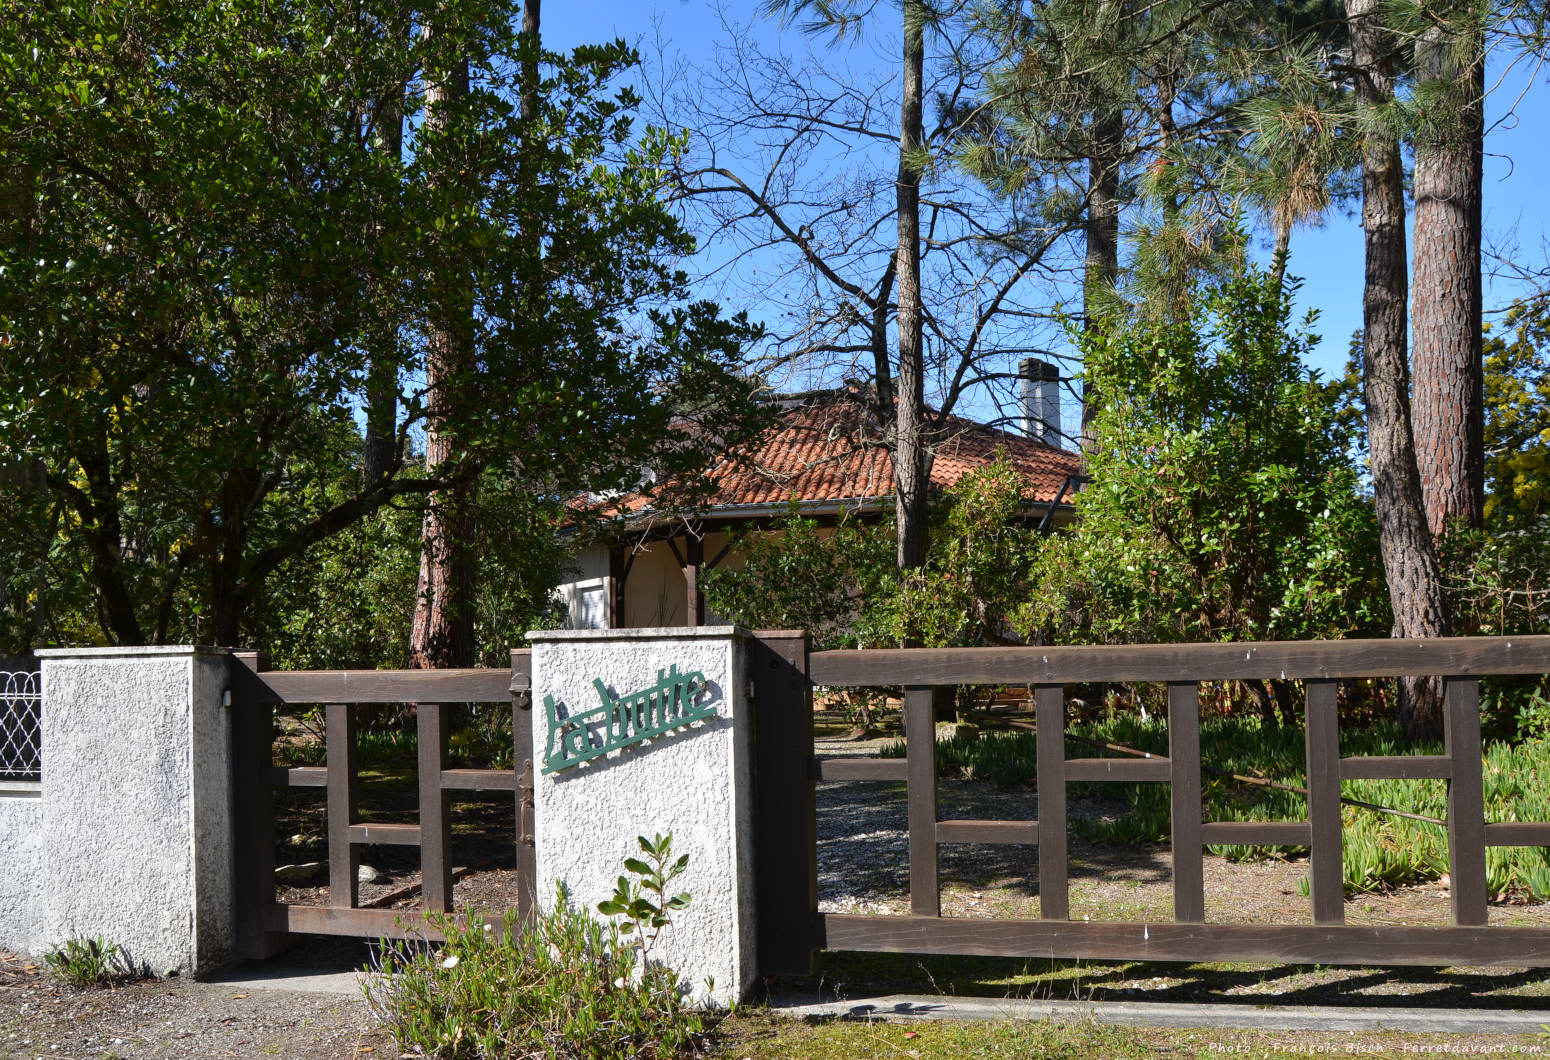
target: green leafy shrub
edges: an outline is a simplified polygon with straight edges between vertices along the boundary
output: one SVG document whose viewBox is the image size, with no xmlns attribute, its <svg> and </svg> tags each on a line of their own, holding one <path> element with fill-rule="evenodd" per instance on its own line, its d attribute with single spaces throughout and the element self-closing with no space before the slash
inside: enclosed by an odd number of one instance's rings
<svg viewBox="0 0 1550 1060">
<path fill-rule="evenodd" d="M 721 566 L 704 571 L 702 586 L 709 606 L 732 621 L 754 629 L 805 629 L 816 649 L 873 646 L 867 604 L 887 589 L 892 559 L 892 528 L 842 516 L 831 532 L 803 513 L 794 498 L 768 530 L 748 529 L 736 535 L 736 550 L 744 558 L 740 567 Z"/>
<path fill-rule="evenodd" d="M 1016 469 L 1004 449 L 998 449 L 992 462 L 971 471 L 945 491 L 944 503 L 934 504 L 924 565 L 904 572 L 891 572 L 890 590 L 870 601 L 869 621 L 883 643 L 914 642 L 926 646 L 949 646 L 1014 642 L 1021 639 L 1013 617 L 1027 597 L 1031 570 L 1044 540 L 1025 517 L 1034 485 Z"/>
<path fill-rule="evenodd" d="M 805 628 L 817 649 L 885 646 L 908 640 L 929 646 L 966 645 L 1015 637 L 1011 616 L 1025 598 L 1029 571 L 1042 539 L 1025 518 L 1033 486 L 1016 468 L 1003 448 L 991 463 L 968 472 L 932 504 L 928 551 L 922 566 L 902 574 L 895 565 L 894 528 L 886 516 L 878 523 L 862 523 L 855 517 L 843 517 L 832 530 L 804 515 L 795 501 L 771 527 L 747 531 L 736 539 L 744 561 L 740 568 L 719 567 L 704 574 L 703 588 L 712 609 L 752 629 Z"/>
<path fill-rule="evenodd" d="M 1053 644 L 1220 641 L 1325 638 L 1388 628 L 1371 502 L 1363 497 L 1353 421 L 1341 413 L 1341 386 L 1328 387 L 1303 366 L 1314 339 L 1311 320 L 1292 321 L 1294 282 L 1247 264 L 1220 277 L 1201 277 L 1179 313 L 1161 318 L 1140 311 L 1116 313 L 1092 326 L 1071 321 L 1072 337 L 1083 353 L 1085 386 L 1103 395 L 1085 454 L 1090 483 L 1077 494 L 1078 527 L 1045 543 L 1035 559 L 1016 626 Z"/>
<path fill-rule="evenodd" d="M 108 986 L 136 976 L 136 970 L 118 945 L 101 938 L 71 937 L 59 946 L 48 950 L 44 955 L 45 964 L 52 975 L 75 987 L 82 988 Z"/>
<path fill-rule="evenodd" d="M 602 923 L 572 905 L 562 887 L 552 910 L 523 925 L 512 911 L 498 924 L 487 924 L 479 917 L 432 916 L 429 923 L 446 937 L 440 945 L 418 940 L 383 942 L 374 970 L 384 973 L 366 984 L 367 1000 L 402 1050 L 447 1059 L 540 1056 L 557 1060 L 642 1060 L 697 1055 L 704 1042 L 711 1017 L 686 1003 L 684 984 L 663 964 L 644 960 L 640 948 L 625 940 L 614 925 Z"/>
</svg>

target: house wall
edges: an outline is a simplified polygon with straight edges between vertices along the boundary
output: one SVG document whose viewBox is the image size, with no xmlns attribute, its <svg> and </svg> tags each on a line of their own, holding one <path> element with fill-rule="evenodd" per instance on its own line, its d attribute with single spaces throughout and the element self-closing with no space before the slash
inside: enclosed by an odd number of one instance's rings
<svg viewBox="0 0 1550 1060">
<path fill-rule="evenodd" d="M 662 627 L 679 627 L 687 623 L 687 591 L 682 572 L 667 543 L 662 540 L 642 547 L 636 552 L 624 588 L 624 616 L 620 625 L 625 628 Z"/>
<path fill-rule="evenodd" d="M 579 573 L 558 588 L 569 609 L 568 629 L 678 627 L 687 623 L 687 589 L 679 563 L 665 540 L 638 546 L 624 589 L 623 616 L 614 616 L 608 546 L 595 544 L 581 551 L 574 561 Z M 705 535 L 702 549 L 707 563 L 717 556 L 733 535 L 719 530 Z M 745 560 L 741 552 L 734 549 L 723 558 L 717 569 L 740 570 Z M 1069 508 L 1057 511 L 1053 523 L 1056 528 L 1068 527 L 1075 519 Z M 708 606 L 703 624 L 714 625 L 729 621 Z M 832 537 L 835 532 L 832 527 L 819 527 L 820 538 Z M 684 547 L 682 536 L 675 541 L 682 554 Z"/>
<path fill-rule="evenodd" d="M 658 541 L 642 547 L 636 554 L 624 590 L 624 620 L 621 625 L 626 628 L 671 627 L 687 624 L 687 588 L 682 571 L 667 542 Z M 718 555 L 729 539 L 729 534 L 714 531 L 703 538 L 703 549 L 706 562 Z M 742 557 L 730 552 L 720 565 L 738 568 Z M 725 620 L 708 608 L 702 624 L 720 624 Z M 682 555 L 684 544 L 681 538 L 675 541 Z"/>
<path fill-rule="evenodd" d="M 681 568 L 667 541 L 656 541 L 638 547 L 625 585 L 623 615 L 614 615 L 608 546 L 596 544 L 580 550 L 573 560 L 574 575 L 556 589 L 568 608 L 567 629 L 681 627 L 687 623 L 687 589 Z M 728 533 L 714 532 L 704 537 L 704 552 L 707 562 L 718 554 L 729 539 Z M 742 558 L 733 552 L 724 559 L 721 566 L 740 567 Z M 718 624 L 723 620 L 712 611 L 707 611 L 703 624 Z M 676 542 L 681 554 L 685 546 L 681 537 Z"/>
</svg>

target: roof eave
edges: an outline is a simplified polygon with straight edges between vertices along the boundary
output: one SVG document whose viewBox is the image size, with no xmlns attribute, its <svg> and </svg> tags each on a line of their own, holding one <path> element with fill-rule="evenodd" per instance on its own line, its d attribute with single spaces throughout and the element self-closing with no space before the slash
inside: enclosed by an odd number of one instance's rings
<svg viewBox="0 0 1550 1060">
<path fill-rule="evenodd" d="M 645 509 L 616 520 L 631 530 L 646 530 L 688 519 L 710 522 L 725 522 L 778 517 L 794 511 L 803 515 L 836 515 L 867 512 L 892 507 L 894 497 L 890 494 L 881 496 L 808 500 L 740 504 L 716 505 L 674 512 L 662 512 Z M 1056 514 L 1075 514 L 1074 505 L 1065 502 L 1055 503 L 1048 500 L 1031 500 L 1024 508 L 1024 512 L 1043 514 L 1052 508 Z"/>
</svg>

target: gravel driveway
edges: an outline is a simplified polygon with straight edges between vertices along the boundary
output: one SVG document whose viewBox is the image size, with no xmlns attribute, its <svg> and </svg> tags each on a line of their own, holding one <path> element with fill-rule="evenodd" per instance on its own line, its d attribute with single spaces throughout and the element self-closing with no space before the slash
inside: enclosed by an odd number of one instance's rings
<svg viewBox="0 0 1550 1060">
<path fill-rule="evenodd" d="M 390 1038 L 376 1029 L 365 1004 L 354 995 L 325 994 L 196 981 L 182 977 L 128 984 L 111 989 L 79 991 L 59 986 L 27 959 L 0 958 L 0 1058 L 89 1060 L 156 1058 L 219 1060 L 273 1057 L 279 1060 L 327 1060 L 399 1056 Z"/>
</svg>

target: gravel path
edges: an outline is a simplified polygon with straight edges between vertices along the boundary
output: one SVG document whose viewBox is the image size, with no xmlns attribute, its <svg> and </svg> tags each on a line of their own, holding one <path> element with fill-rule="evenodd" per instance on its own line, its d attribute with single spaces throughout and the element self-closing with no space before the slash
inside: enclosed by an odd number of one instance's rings
<svg viewBox="0 0 1550 1060">
<path fill-rule="evenodd" d="M 199 982 L 182 977 L 129 984 L 112 989 L 79 991 L 60 986 L 26 960 L 0 958 L 0 1057 L 33 1060 L 38 1057 L 77 1060 L 117 1058 L 178 1058 L 184 1060 L 273 1057 L 283 1060 L 331 1060 L 347 1058 L 396 1057 L 399 1053 L 389 1038 L 374 1027 L 365 1003 L 355 998 Z"/>
<path fill-rule="evenodd" d="M 908 912 L 908 842 L 905 785 L 887 782 L 844 782 L 819 785 L 817 794 L 820 909 L 829 912 L 903 915 Z M 1167 845 L 1136 847 L 1092 844 L 1073 836 L 1069 841 L 1071 918 L 1127 922 L 1172 919 L 1172 857 Z M 1037 850 L 1032 846 L 966 844 L 941 847 L 940 878 L 944 916 L 1026 918 L 1038 917 Z M 1311 923 L 1310 901 L 1299 888 L 1307 873 L 1307 859 L 1236 862 L 1207 854 L 1204 863 L 1207 921 L 1226 923 Z M 1447 887 L 1434 882 L 1347 899 L 1348 922 L 1375 924 L 1448 924 L 1452 918 Z M 942 780 L 938 790 L 939 818 L 1037 820 L 1037 799 L 1031 790 L 1001 790 L 982 782 Z M 1550 904 L 1493 903 L 1490 912 L 1492 924 L 1550 926 Z M 1072 816 L 1100 817 L 1123 811 L 1118 804 L 1073 799 L 1067 806 Z"/>
</svg>

